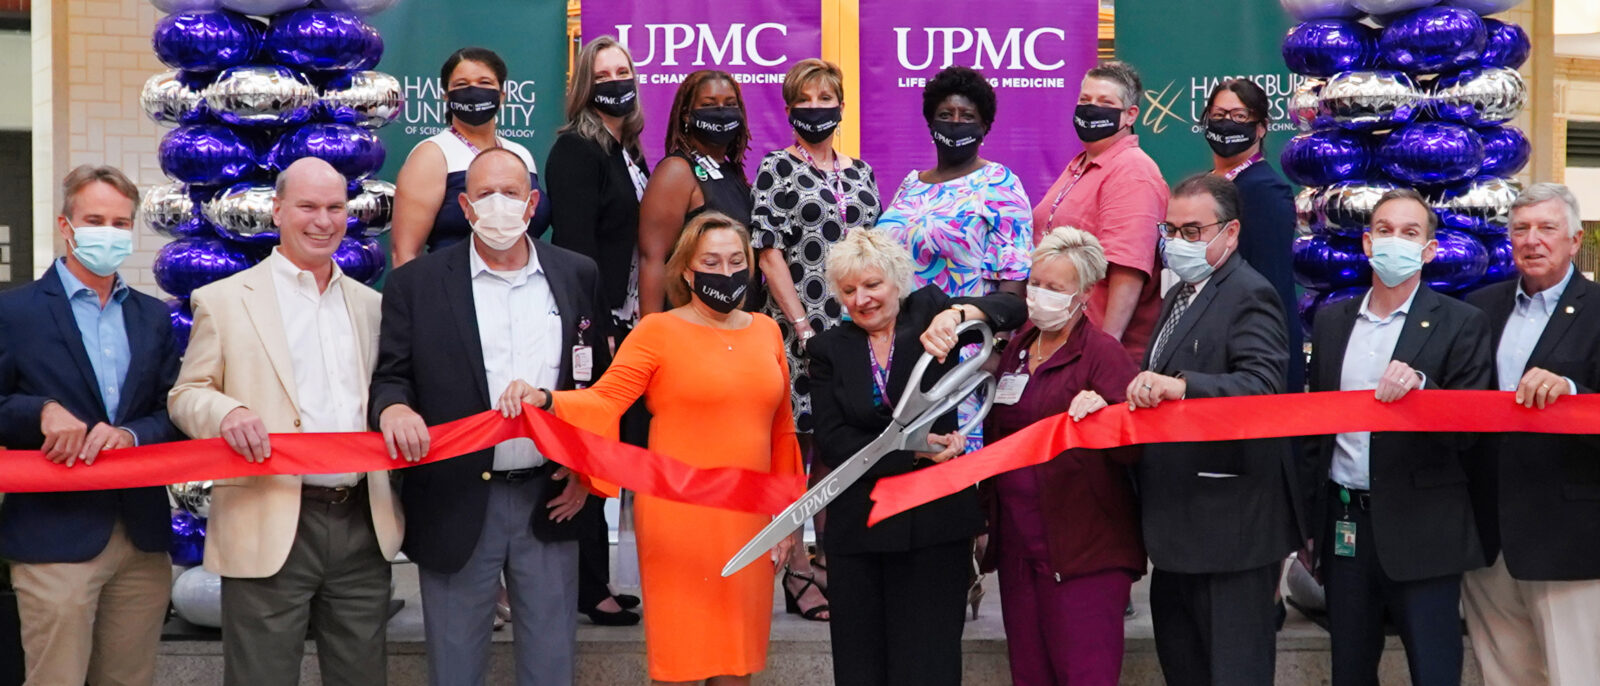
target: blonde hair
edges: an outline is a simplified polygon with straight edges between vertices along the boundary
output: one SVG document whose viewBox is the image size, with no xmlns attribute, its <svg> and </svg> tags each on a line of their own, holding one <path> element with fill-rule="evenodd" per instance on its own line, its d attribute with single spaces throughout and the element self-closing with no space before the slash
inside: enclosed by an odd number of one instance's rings
<svg viewBox="0 0 1600 686">
<path fill-rule="evenodd" d="M 804 97 L 801 91 L 808 85 L 815 81 L 821 81 L 826 87 L 830 88 L 841 104 L 844 100 L 842 72 L 838 66 L 831 62 L 815 58 L 808 58 L 797 63 L 787 72 L 782 85 L 782 96 L 786 105 L 794 106 Z"/>
<path fill-rule="evenodd" d="M 1078 275 L 1080 292 L 1087 291 L 1091 286 L 1104 278 L 1107 271 L 1107 262 L 1102 245 L 1095 236 L 1085 231 L 1070 227 L 1061 227 L 1053 230 L 1042 239 L 1032 254 L 1032 262 L 1035 268 L 1046 259 L 1063 258 L 1070 260 Z"/>
<path fill-rule="evenodd" d="M 597 85 L 594 81 L 594 64 L 600 52 L 613 48 L 619 50 L 628 61 L 629 69 L 633 69 L 634 62 L 629 50 L 611 35 L 602 35 L 589 42 L 579 52 L 574 60 L 572 75 L 568 86 L 565 107 L 566 122 L 557 133 L 574 132 L 598 144 L 605 150 L 609 151 L 620 142 L 626 152 L 641 161 L 643 153 L 638 140 L 644 125 L 642 105 L 637 103 L 634 109 L 622 117 L 618 138 L 613 138 L 600 116 L 590 104 Z"/>
<path fill-rule="evenodd" d="M 859 275 L 870 269 L 878 269 L 887 280 L 896 285 L 902 297 L 909 294 L 915 269 L 911 256 L 905 247 L 885 232 L 874 229 L 858 228 L 847 233 L 844 238 L 829 248 L 825 271 L 830 290 L 839 295 L 839 283 L 846 278 Z"/>
<path fill-rule="evenodd" d="M 669 300 L 675 308 L 689 303 L 692 295 L 690 287 L 682 277 L 690 270 L 690 263 L 698 249 L 701 240 L 707 233 L 717 230 L 732 230 L 738 236 L 745 252 L 747 268 L 752 270 L 752 281 L 757 277 L 749 231 L 739 222 L 724 214 L 716 212 L 705 212 L 695 217 L 684 227 L 666 264 L 666 289 Z"/>
</svg>

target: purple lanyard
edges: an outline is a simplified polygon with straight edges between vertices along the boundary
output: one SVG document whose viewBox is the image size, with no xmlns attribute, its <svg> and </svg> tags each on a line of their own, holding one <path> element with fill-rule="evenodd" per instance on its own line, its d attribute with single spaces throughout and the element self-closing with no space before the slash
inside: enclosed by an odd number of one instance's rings
<svg viewBox="0 0 1600 686">
<path fill-rule="evenodd" d="M 838 216 L 841 230 L 847 229 L 843 209 L 844 195 L 838 153 L 834 153 L 832 173 L 824 171 L 817 163 L 813 157 L 803 145 L 796 145 L 802 156 L 809 166 L 821 173 L 829 183 L 835 195 L 834 209 Z"/>
<path fill-rule="evenodd" d="M 478 155 L 481 151 L 456 129 L 453 126 L 448 129 L 459 141 L 465 145 L 474 156 Z M 500 147 L 498 144 L 494 147 Z"/>
<path fill-rule="evenodd" d="M 1046 218 L 1047 223 L 1051 224 L 1050 228 L 1055 228 L 1053 226 L 1055 215 L 1059 206 L 1066 196 L 1076 185 L 1087 171 L 1088 162 L 1085 158 L 1083 168 L 1074 174 L 1073 178 L 1060 193 L 1058 193 L 1051 205 L 1050 213 Z M 1070 163 L 1068 169 L 1071 170 L 1072 166 Z"/>
<path fill-rule="evenodd" d="M 869 336 L 868 345 L 868 353 L 872 376 L 877 391 L 886 407 L 891 403 L 887 389 L 889 378 L 889 370 L 879 364 Z M 889 354 L 889 365 L 891 368 L 894 351 L 894 341 L 891 335 Z"/>
<path fill-rule="evenodd" d="M 1232 181 L 1240 174 L 1251 166 L 1259 162 L 1264 160 L 1264 156 L 1260 152 L 1240 164 L 1229 171 L 1224 175 L 1227 180 Z"/>
</svg>

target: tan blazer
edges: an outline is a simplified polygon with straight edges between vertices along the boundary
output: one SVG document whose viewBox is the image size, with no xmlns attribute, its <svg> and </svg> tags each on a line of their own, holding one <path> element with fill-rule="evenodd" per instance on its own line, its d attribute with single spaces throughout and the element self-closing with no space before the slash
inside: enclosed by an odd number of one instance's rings
<svg viewBox="0 0 1600 686">
<path fill-rule="evenodd" d="M 194 315 L 191 338 L 177 383 L 167 398 L 171 420 L 188 435 L 196 439 L 218 437 L 223 417 L 238 407 L 253 409 L 270 433 L 301 432 L 292 365 L 269 265 L 264 263 L 195 291 L 191 299 Z M 222 577 L 259 578 L 275 575 L 285 562 L 297 532 L 301 494 L 300 476 L 278 475 L 217 481 L 213 487 L 203 566 Z M 340 280 L 358 345 L 357 352 L 366 379 L 375 365 L 381 312 L 379 293 L 353 279 Z M 393 560 L 402 543 L 403 518 L 387 472 L 367 473 L 374 528 L 384 556 Z M 366 397 L 362 399 L 362 417 L 366 416 Z"/>
</svg>

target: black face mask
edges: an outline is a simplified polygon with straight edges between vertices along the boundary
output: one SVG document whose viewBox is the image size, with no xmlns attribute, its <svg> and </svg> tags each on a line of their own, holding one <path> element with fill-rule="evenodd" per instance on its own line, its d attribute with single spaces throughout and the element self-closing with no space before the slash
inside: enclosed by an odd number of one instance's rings
<svg viewBox="0 0 1600 686">
<path fill-rule="evenodd" d="M 702 303 L 720 313 L 727 313 L 736 309 L 744 296 L 748 284 L 750 273 L 748 269 L 742 269 L 730 275 L 709 272 L 693 271 L 693 288 Z"/>
<path fill-rule="evenodd" d="M 1107 107 L 1085 103 L 1076 105 L 1074 117 L 1074 125 L 1081 142 L 1096 142 L 1112 136 L 1120 130 L 1120 119 L 1123 109 Z"/>
<path fill-rule="evenodd" d="M 622 117 L 634 111 L 637 106 L 637 90 L 635 80 L 630 78 L 609 81 L 596 84 L 594 90 L 591 102 L 597 110 L 611 116 Z"/>
<path fill-rule="evenodd" d="M 723 146 L 731 143 L 743 127 L 742 114 L 738 107 L 704 107 L 691 110 L 690 123 L 691 131 L 704 142 L 716 146 Z"/>
<path fill-rule="evenodd" d="M 983 125 L 977 122 L 932 121 L 930 125 L 931 134 L 936 147 L 937 156 L 941 165 L 949 166 L 963 163 L 976 156 L 985 133 Z"/>
<path fill-rule="evenodd" d="M 494 119 L 500 107 L 501 92 L 497 89 L 477 86 L 468 86 L 447 91 L 448 109 L 453 118 L 469 125 L 476 126 L 484 124 Z"/>
<path fill-rule="evenodd" d="M 789 122 L 801 139 L 812 144 L 820 143 L 834 133 L 842 118 L 842 107 L 794 107 L 790 109 Z"/>
<path fill-rule="evenodd" d="M 1203 135 L 1213 151 L 1218 157 L 1229 158 L 1242 154 L 1257 142 L 1257 123 L 1240 123 L 1227 119 L 1209 119 Z"/>
</svg>

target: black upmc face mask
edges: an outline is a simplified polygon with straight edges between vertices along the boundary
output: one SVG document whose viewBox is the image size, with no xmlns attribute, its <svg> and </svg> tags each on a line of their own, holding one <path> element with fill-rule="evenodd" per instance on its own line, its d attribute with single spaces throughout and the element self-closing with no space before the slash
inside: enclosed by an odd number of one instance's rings
<svg viewBox="0 0 1600 686">
<path fill-rule="evenodd" d="M 743 126 L 743 115 L 738 107 L 718 106 L 720 107 L 704 107 L 693 109 L 690 116 L 690 127 L 697 137 L 711 145 L 722 146 L 731 143 Z"/>
<path fill-rule="evenodd" d="M 985 132 L 982 124 L 974 122 L 934 121 L 930 125 L 931 135 L 936 147 L 937 154 L 940 164 L 948 166 L 964 163 L 976 156 Z"/>
<path fill-rule="evenodd" d="M 1121 129 L 1120 120 L 1123 109 L 1100 106 L 1086 103 L 1076 105 L 1074 116 L 1074 126 L 1081 142 L 1095 142 L 1110 137 Z"/>
<path fill-rule="evenodd" d="M 736 309 L 744 296 L 748 285 L 750 273 L 749 269 L 743 269 L 728 275 L 711 272 L 693 271 L 693 287 L 701 302 L 719 313 L 727 313 Z"/>
<path fill-rule="evenodd" d="M 455 119 L 472 126 L 482 125 L 494 119 L 500 107 L 500 97 L 501 93 L 498 89 L 476 86 L 468 86 L 449 90 L 447 94 L 447 103 L 449 112 Z"/>
<path fill-rule="evenodd" d="M 629 78 L 596 83 L 591 101 L 597 110 L 610 116 L 621 117 L 633 112 L 637 106 L 637 95 L 636 80 Z"/>
<path fill-rule="evenodd" d="M 1253 146 L 1257 140 L 1257 123 L 1240 123 L 1227 119 L 1212 119 L 1207 121 L 1204 136 L 1214 153 L 1223 158 L 1229 158 L 1242 154 Z"/>
<path fill-rule="evenodd" d="M 812 144 L 820 143 L 834 133 L 842 119 L 842 107 L 791 107 L 789 121 L 799 138 Z"/>
</svg>

